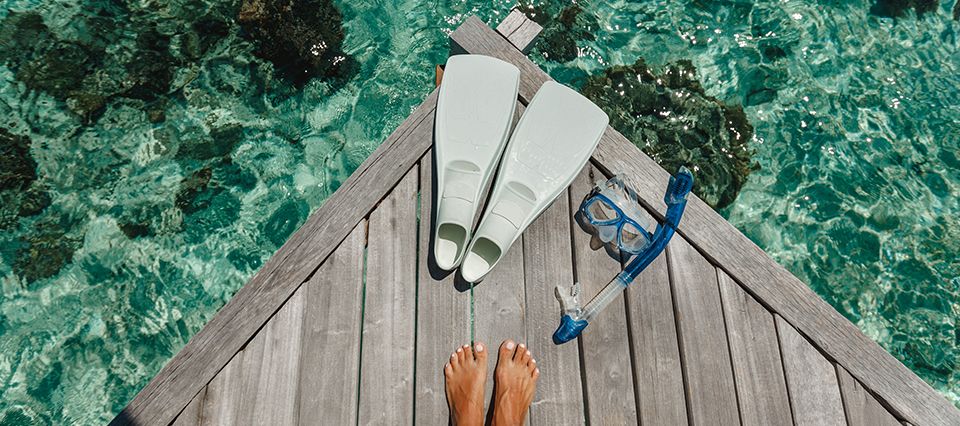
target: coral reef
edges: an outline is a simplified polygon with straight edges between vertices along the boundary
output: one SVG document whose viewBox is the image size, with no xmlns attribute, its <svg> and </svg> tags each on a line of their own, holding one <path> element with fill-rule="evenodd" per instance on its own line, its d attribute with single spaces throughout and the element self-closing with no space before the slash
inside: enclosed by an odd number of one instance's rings
<svg viewBox="0 0 960 426">
<path fill-rule="evenodd" d="M 342 83 L 355 73 L 357 65 L 354 59 L 342 51 L 344 36 L 342 28 L 342 16 L 331 0 L 244 0 L 240 10 L 238 20 L 245 33 L 256 44 L 258 56 L 270 61 L 285 76 L 300 86 L 313 77 L 322 77 L 330 81 Z"/>
<path fill-rule="evenodd" d="M 214 179 L 213 170 L 209 167 L 204 167 L 182 180 L 176 196 L 176 205 L 184 214 L 184 224 L 187 232 L 199 235 L 204 235 L 213 230 L 221 228 L 236 220 L 240 209 L 240 201 L 229 189 L 224 186 L 220 179 Z"/>
<path fill-rule="evenodd" d="M 136 99 L 153 100 L 169 91 L 174 69 L 177 65 L 177 60 L 170 52 L 170 38 L 151 28 L 137 35 L 136 44 L 138 50 L 137 59 L 124 64 L 127 76 L 125 96 Z"/>
<path fill-rule="evenodd" d="M 905 15 L 909 9 L 914 9 L 918 16 L 928 12 L 935 12 L 939 5 L 939 0 L 878 0 L 870 9 L 872 14 L 883 17 L 900 17 Z"/>
<path fill-rule="evenodd" d="M 536 47 L 547 59 L 559 62 L 565 62 L 578 58 L 578 41 L 591 41 L 595 39 L 594 30 L 597 26 L 596 18 L 593 14 L 585 13 L 583 8 L 577 4 L 567 5 L 561 9 L 553 2 L 537 4 L 521 2 L 520 8 L 526 15 L 544 28 L 538 39 Z"/>
<path fill-rule="evenodd" d="M 0 127 L 0 191 L 9 190 L 21 190 L 26 188 L 37 178 L 36 171 L 37 164 L 30 155 L 30 148 L 31 142 L 29 138 L 13 134 Z"/>
<path fill-rule="evenodd" d="M 143 101 L 142 107 L 157 121 L 162 121 L 162 110 L 151 106 L 151 102 L 169 93 L 176 70 L 191 60 L 195 60 L 218 41 L 229 33 L 229 26 L 223 20 L 210 16 L 201 16 L 189 26 L 190 30 L 176 36 L 182 39 L 176 53 L 172 45 L 172 34 L 162 32 L 154 22 L 139 22 L 138 16 L 122 3 L 92 5 L 79 16 L 75 25 L 82 28 L 81 36 L 74 38 L 61 37 L 61 33 L 45 24 L 41 15 L 35 12 L 10 13 L 0 24 L 0 61 L 14 71 L 16 78 L 30 89 L 44 92 L 63 102 L 87 124 L 95 122 L 112 99 L 121 98 Z"/>
<path fill-rule="evenodd" d="M 17 223 L 18 217 L 24 217 L 35 216 L 44 210 L 51 202 L 50 197 L 43 185 L 37 181 L 38 177 L 36 172 L 37 164 L 30 153 L 31 140 L 27 137 L 14 134 L 0 127 L 0 230 L 11 228 Z"/>
<path fill-rule="evenodd" d="M 14 272 L 29 284 L 38 280 L 54 276 L 67 264 L 72 260 L 74 252 L 80 247 L 83 240 L 67 233 L 73 227 L 63 222 L 69 220 L 65 218 L 55 219 L 47 218 L 36 223 L 32 232 L 24 235 L 19 239 L 19 246 L 12 266 Z"/>
<path fill-rule="evenodd" d="M 600 74 L 589 77 L 581 91 L 608 113 L 612 126 L 620 131 L 670 172 L 685 164 L 692 169 L 697 180 L 695 192 L 706 202 L 716 208 L 722 208 L 733 202 L 748 176 L 757 166 L 751 159 L 752 152 L 748 145 L 753 136 L 753 129 L 741 106 L 726 104 L 706 94 L 696 77 L 696 71 L 691 62 L 683 60 L 667 64 L 661 73 L 654 73 L 642 58 L 632 65 L 610 67 Z"/>
<path fill-rule="evenodd" d="M 208 134 L 188 139 L 182 141 L 176 155 L 177 159 L 189 159 L 202 161 L 227 156 L 243 138 L 244 132 L 243 126 L 236 124 L 228 124 L 211 128 Z"/>
</svg>

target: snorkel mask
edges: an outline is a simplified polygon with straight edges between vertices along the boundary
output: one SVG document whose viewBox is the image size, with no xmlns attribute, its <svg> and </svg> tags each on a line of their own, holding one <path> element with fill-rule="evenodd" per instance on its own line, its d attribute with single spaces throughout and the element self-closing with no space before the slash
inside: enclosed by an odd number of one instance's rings
<svg viewBox="0 0 960 426">
<path fill-rule="evenodd" d="M 612 256 L 626 259 L 639 253 L 651 243 L 653 235 L 645 229 L 655 224 L 638 203 L 638 197 L 631 189 L 627 187 L 619 176 L 615 176 L 603 182 L 598 182 L 580 205 L 577 220 L 579 224 L 605 244 L 611 252 Z"/>
<path fill-rule="evenodd" d="M 642 227 L 640 219 L 648 215 L 642 214 L 635 194 L 624 185 L 621 179 L 615 177 L 597 185 L 583 201 L 578 212 L 594 234 L 606 243 L 617 248 L 621 254 L 634 256 L 622 271 L 612 280 L 585 306 L 581 308 L 579 282 L 568 288 L 556 287 L 556 294 L 561 303 L 562 313 L 561 323 L 553 335 L 554 344 L 562 344 L 577 337 L 588 324 L 590 320 L 622 292 L 665 248 L 678 226 L 686 204 L 686 198 L 693 186 L 693 176 L 687 168 L 681 167 L 675 177 L 671 177 L 664 197 L 667 208 L 664 223 L 658 225 L 652 234 Z"/>
</svg>

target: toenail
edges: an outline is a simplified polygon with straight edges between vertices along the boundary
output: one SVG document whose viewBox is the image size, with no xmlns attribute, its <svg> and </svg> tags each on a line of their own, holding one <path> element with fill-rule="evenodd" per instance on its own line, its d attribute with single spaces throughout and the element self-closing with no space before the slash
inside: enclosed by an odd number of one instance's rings
<svg viewBox="0 0 960 426">
<path fill-rule="evenodd" d="M 539 368 L 536 368 L 535 371 L 535 373 L 539 374 Z"/>
<path fill-rule="evenodd" d="M 514 348 L 514 343 L 511 341 L 506 344 L 506 348 L 509 350 L 515 349 Z"/>
<path fill-rule="evenodd" d="M 526 351 L 526 355 L 528 356 L 532 356 L 531 352 L 530 351 Z"/>
<path fill-rule="evenodd" d="M 477 344 L 476 347 L 477 352 L 482 352 L 484 348 L 482 344 Z"/>
<path fill-rule="evenodd" d="M 524 349 L 525 347 L 526 346 L 522 343 L 520 343 L 519 346 L 520 349 Z"/>
<path fill-rule="evenodd" d="M 464 345 L 461 347 L 465 349 L 470 347 L 468 346 L 470 345 Z"/>
<path fill-rule="evenodd" d="M 451 354 L 451 358 L 455 358 L 457 356 L 455 354 Z"/>
<path fill-rule="evenodd" d="M 462 352 L 462 348 L 458 348 L 457 351 L 458 353 Z"/>
<path fill-rule="evenodd" d="M 536 364 L 536 360 L 534 359 L 532 359 L 532 361 L 535 365 Z"/>
</svg>

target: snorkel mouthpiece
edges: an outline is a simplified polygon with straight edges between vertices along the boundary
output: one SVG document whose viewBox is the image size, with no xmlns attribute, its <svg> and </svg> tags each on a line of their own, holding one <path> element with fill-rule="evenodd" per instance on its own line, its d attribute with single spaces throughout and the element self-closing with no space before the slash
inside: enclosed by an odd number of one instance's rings
<svg viewBox="0 0 960 426">
<path fill-rule="evenodd" d="M 588 324 L 588 322 L 584 320 L 576 320 L 568 315 L 563 315 L 559 326 L 553 335 L 553 342 L 558 345 L 565 343 L 579 336 L 581 332 Z"/>
<path fill-rule="evenodd" d="M 693 185 L 693 174 L 685 167 L 681 166 L 678 171 L 676 176 L 671 176 L 668 185 L 664 198 L 664 202 L 668 205 L 674 205 L 686 201 L 687 195 L 691 192 Z"/>
</svg>

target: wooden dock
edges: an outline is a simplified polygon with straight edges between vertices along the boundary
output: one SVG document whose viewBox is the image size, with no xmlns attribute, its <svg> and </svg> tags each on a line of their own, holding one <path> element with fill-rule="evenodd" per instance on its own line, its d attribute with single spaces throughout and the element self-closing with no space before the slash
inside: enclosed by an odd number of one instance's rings
<svg viewBox="0 0 960 426">
<path fill-rule="evenodd" d="M 550 341 L 560 315 L 553 286 L 580 281 L 588 298 L 620 271 L 620 263 L 589 247 L 589 237 L 572 220 L 572 214 L 596 178 L 613 174 L 625 175 L 653 217 L 662 220 L 667 172 L 610 127 L 590 161 L 573 184 L 523 235 L 489 277 L 475 287 L 475 338 L 493 347 L 507 337 L 527 343 L 537 358 L 541 376 L 528 423 L 539 425 L 575 424 L 834 425 L 959 425 L 960 411 L 773 260 L 697 197 L 691 197 L 678 232 L 663 255 L 575 341 L 558 347 Z M 430 259 L 433 201 L 432 134 L 437 94 L 435 90 L 310 218 L 264 266 L 114 419 L 115 424 L 161 425 L 306 424 L 447 424 L 442 367 L 452 351 L 471 340 L 470 292 L 450 274 L 438 272 Z M 514 64 L 522 70 L 518 114 L 548 76 L 522 53 L 540 28 L 515 11 L 495 31 L 473 16 L 451 34 L 451 52 L 486 54 Z"/>
</svg>

